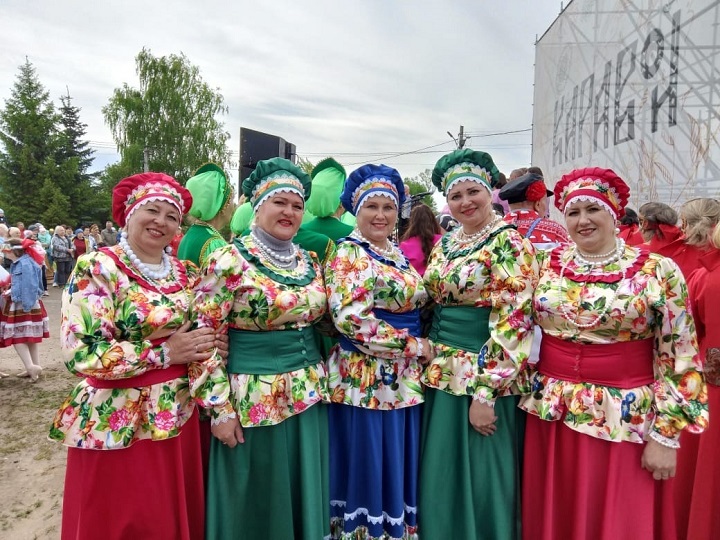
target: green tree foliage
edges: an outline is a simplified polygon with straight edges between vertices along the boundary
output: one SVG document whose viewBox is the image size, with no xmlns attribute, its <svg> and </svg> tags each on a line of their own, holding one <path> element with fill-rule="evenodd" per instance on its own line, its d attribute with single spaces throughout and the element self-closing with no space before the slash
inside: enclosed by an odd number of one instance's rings
<svg viewBox="0 0 720 540">
<path fill-rule="evenodd" d="M 143 150 L 148 148 L 149 170 L 166 172 L 184 183 L 198 167 L 210 160 L 226 167 L 231 157 L 225 143 L 231 137 L 217 117 L 229 112 L 219 89 L 212 89 L 201 77 L 199 68 L 191 64 L 185 54 L 154 57 L 148 49 L 144 49 L 136 56 L 136 71 L 139 81 L 139 88 L 134 88 L 125 83 L 122 88 L 117 88 L 103 110 L 105 120 L 112 131 L 114 140 L 120 152 L 123 167 L 135 173 L 143 171 Z"/>
<path fill-rule="evenodd" d="M 87 125 L 80 121 L 80 109 L 72 104 L 72 98 L 68 91 L 67 95 L 61 97 L 59 146 L 57 152 L 57 162 L 64 165 L 60 179 L 62 192 L 69 200 L 71 211 L 71 224 L 86 223 L 90 221 L 100 221 L 107 213 L 109 206 L 105 206 L 104 198 L 100 196 L 95 175 L 88 172 L 94 159 L 93 154 L 85 137 Z"/>
<path fill-rule="evenodd" d="M 6 100 L 4 108 L 0 112 L 0 141 L 2 145 L 0 152 L 0 204 L 9 220 L 13 223 L 19 221 L 30 223 L 37 220 L 46 208 L 49 202 L 40 196 L 40 192 L 46 181 L 54 182 L 60 173 L 57 166 L 56 155 L 58 144 L 57 125 L 59 118 L 46 90 L 40 82 L 35 70 L 30 61 L 26 59 L 12 88 L 10 98 Z"/>
<path fill-rule="evenodd" d="M 431 179 L 431 171 L 427 169 L 414 177 L 406 178 L 404 180 L 405 185 L 409 187 L 410 195 L 417 195 L 423 193 L 430 193 L 419 200 L 431 208 L 435 214 L 438 211 L 434 200 L 431 194 L 436 191 Z"/>
<path fill-rule="evenodd" d="M 39 193 L 39 197 L 46 202 L 44 209 L 41 214 L 35 217 L 42 223 L 49 227 L 53 227 L 57 224 L 64 223 L 70 223 L 67 218 L 71 213 L 71 205 L 69 197 L 50 179 L 46 179 Z"/>
</svg>

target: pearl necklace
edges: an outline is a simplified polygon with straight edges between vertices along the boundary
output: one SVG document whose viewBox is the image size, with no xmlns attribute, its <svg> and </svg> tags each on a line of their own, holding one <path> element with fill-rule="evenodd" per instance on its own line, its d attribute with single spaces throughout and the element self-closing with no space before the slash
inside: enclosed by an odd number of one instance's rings
<svg viewBox="0 0 720 540">
<path fill-rule="evenodd" d="M 471 234 L 466 234 L 463 229 L 463 227 L 459 227 L 454 236 L 456 240 L 459 244 L 473 243 L 487 236 L 489 233 L 501 219 L 498 215 L 480 230 Z"/>
<path fill-rule="evenodd" d="M 262 241 L 253 229 L 250 234 L 260 253 L 273 264 L 281 268 L 291 268 L 299 256 L 299 251 L 296 245 L 293 243 L 294 252 L 290 255 L 283 255 L 270 247 Z"/>
<path fill-rule="evenodd" d="M 624 253 L 625 243 L 624 239 L 618 238 L 614 249 L 607 253 L 600 255 L 585 255 L 580 253 L 580 252 L 575 245 L 574 248 L 575 252 L 573 257 L 577 264 L 596 268 L 600 268 L 613 263 L 618 262 Z M 594 261 L 588 260 L 589 259 L 603 259 Z"/>
<path fill-rule="evenodd" d="M 386 248 L 381 248 L 374 243 L 368 239 L 356 228 L 351 234 L 351 236 L 362 242 L 370 245 L 375 252 L 388 258 L 392 258 L 396 253 L 396 248 L 392 242 L 386 239 Z"/>
<path fill-rule="evenodd" d="M 167 278 L 171 270 L 171 263 L 169 255 L 163 251 L 159 270 L 153 270 L 136 255 L 130 246 L 127 240 L 127 232 L 123 231 L 120 238 L 119 244 L 135 268 L 139 271 L 141 275 L 150 280 L 159 281 Z"/>
<path fill-rule="evenodd" d="M 565 305 L 564 298 L 565 296 L 569 297 L 567 290 L 564 286 L 564 274 L 567 267 L 565 263 L 562 263 L 559 277 L 561 297 L 559 305 L 563 318 L 578 329 L 588 329 L 594 327 L 604 318 L 608 311 L 617 299 L 620 287 L 626 278 L 626 274 L 627 268 L 623 268 L 621 278 L 614 289 L 613 294 L 610 300 L 606 302 L 604 308 L 588 323 L 578 323 L 579 313 L 575 313 L 573 318 L 569 310 Z M 625 243 L 621 241 L 616 244 L 616 251 L 612 262 L 616 262 L 620 260 L 624 251 Z M 576 252 L 570 258 L 577 258 L 577 246 L 573 245 L 570 249 Z M 599 263 L 587 263 L 596 268 Z M 587 282 L 583 282 L 580 287 L 585 287 Z"/>
</svg>

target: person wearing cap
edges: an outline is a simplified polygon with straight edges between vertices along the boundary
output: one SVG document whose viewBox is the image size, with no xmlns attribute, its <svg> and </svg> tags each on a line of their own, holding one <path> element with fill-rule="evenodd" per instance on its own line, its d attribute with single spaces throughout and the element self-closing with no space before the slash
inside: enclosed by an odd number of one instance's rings
<svg viewBox="0 0 720 540">
<path fill-rule="evenodd" d="M 520 234 L 531 241 L 536 249 L 551 249 L 557 246 L 569 242 L 567 232 L 562 225 L 546 217 L 548 210 L 548 198 L 554 194 L 547 189 L 542 176 L 535 173 L 526 173 L 526 174 L 505 185 L 500 191 L 498 195 L 500 199 L 508 203 L 510 211 L 504 217 L 504 221 L 515 226 Z"/>
<path fill-rule="evenodd" d="M 564 216 L 572 242 L 541 254 L 540 280 L 533 297 L 535 319 L 543 332 L 539 363 L 532 365 L 521 408 L 528 412 L 523 475 L 523 537 L 530 539 L 585 538 L 675 538 L 672 479 L 675 474 L 677 452 L 683 431 L 702 432 L 708 424 L 707 390 L 700 369 L 695 328 L 688 306 L 687 288 L 682 273 L 672 260 L 648 252 L 644 247 L 627 246 L 615 229 L 630 196 L 627 184 L 609 168 L 583 168 L 565 174 L 554 187 L 554 204 Z"/>
<path fill-rule="evenodd" d="M 72 239 L 72 243 L 74 248 L 74 255 L 76 259 L 88 252 L 88 245 L 83 228 L 78 228 L 74 231 L 74 235 Z"/>
<path fill-rule="evenodd" d="M 429 294 L 436 304 L 430 335 L 437 356 L 424 371 L 423 380 L 426 386 L 421 445 L 419 500 L 420 531 L 424 538 L 451 538 L 461 540 L 484 538 L 510 539 L 519 537 L 520 469 L 525 415 L 517 409 L 518 397 L 515 381 L 528 359 L 532 340 L 532 293 L 537 277 L 537 264 L 532 246 L 514 227 L 503 222 L 492 210 L 492 188 L 499 174 L 491 156 L 484 152 L 465 148 L 443 156 L 433 168 L 432 182 L 445 195 L 452 215 L 460 224 L 453 232 L 444 235 L 431 254 L 424 277 Z"/>
<path fill-rule="evenodd" d="M 185 233 L 178 249 L 178 257 L 182 260 L 189 260 L 203 268 L 209 254 L 216 249 L 225 246 L 227 242 L 220 232 L 229 222 L 235 209 L 233 188 L 222 168 L 215 164 L 209 163 L 199 168 L 194 175 L 186 183 L 186 188 L 191 192 L 193 199 L 193 204 L 188 214 L 196 219 Z"/>
<path fill-rule="evenodd" d="M 322 234 L 336 241 L 349 235 L 354 230 L 352 226 L 340 221 L 340 219 L 346 211 L 340 201 L 340 197 L 346 180 L 345 168 L 332 158 L 326 158 L 315 165 L 311 174 L 313 190 L 305 208 L 315 217 L 301 226 L 301 230 L 307 230 Z"/>
<path fill-rule="evenodd" d="M 340 334 L 340 339 L 329 360 L 331 402 L 330 409 L 330 483 L 332 538 L 416 538 L 419 533 L 417 523 L 417 471 L 421 407 L 424 397 L 421 383 L 422 363 L 432 358 L 433 352 L 428 340 L 420 336 L 420 309 L 428 300 L 421 277 L 400 250 L 390 240 L 405 198 L 404 184 L 398 171 L 388 166 L 367 164 L 350 173 L 340 197 L 343 207 L 356 217 L 357 225 L 351 234 L 338 242 L 337 256 L 325 267 L 328 301 L 333 321 Z"/>
<path fill-rule="evenodd" d="M 80 256 L 62 298 L 61 344 L 68 371 L 83 378 L 55 414 L 49 437 L 68 446 L 61 538 L 168 538 L 190 540 L 204 537 L 204 490 L 196 404 L 205 407 L 227 399 L 229 389 L 218 368 L 220 340 L 210 328 L 191 329 L 193 288 L 198 277 L 196 268 L 169 255 L 165 250 L 193 201 L 190 192 L 166 174 L 151 172 L 126 177 L 112 189 L 112 218 L 123 228 L 119 244 Z"/>
<path fill-rule="evenodd" d="M 326 314 L 327 302 L 322 269 L 316 254 L 306 251 L 292 241 L 300 225 L 311 187 L 310 176 L 285 158 L 261 160 L 241 188 L 255 210 L 252 232 L 209 254 L 201 283 L 196 289 L 195 303 L 200 327 L 228 328 L 229 354 L 227 365 L 216 369 L 228 382 L 232 392 L 226 398 L 216 401 L 210 409 L 212 435 L 207 492 L 207 540 L 241 537 L 274 540 L 297 539 L 315 540 L 329 536 L 328 451 L 327 398 L 327 371 L 315 338 L 316 326 Z"/>
</svg>

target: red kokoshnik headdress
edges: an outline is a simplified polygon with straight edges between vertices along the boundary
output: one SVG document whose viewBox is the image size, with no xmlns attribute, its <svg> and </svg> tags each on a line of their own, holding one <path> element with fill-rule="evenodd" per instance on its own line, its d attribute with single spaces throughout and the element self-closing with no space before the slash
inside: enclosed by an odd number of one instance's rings
<svg viewBox="0 0 720 540">
<path fill-rule="evenodd" d="M 566 209 L 574 200 L 590 200 L 598 203 L 605 208 L 617 219 L 621 218 L 624 214 L 624 209 L 629 199 L 630 188 L 613 170 L 594 167 L 590 168 L 577 169 L 563 176 L 554 187 L 554 205 L 564 214 Z"/>
<path fill-rule="evenodd" d="M 133 175 L 122 180 L 113 188 L 112 205 L 112 214 L 114 221 L 123 228 L 132 212 L 144 204 L 153 201 L 165 201 L 176 207 L 182 216 L 188 212 L 192 205 L 192 196 L 189 190 L 180 184 L 172 177 L 163 173 L 149 172 Z"/>
</svg>

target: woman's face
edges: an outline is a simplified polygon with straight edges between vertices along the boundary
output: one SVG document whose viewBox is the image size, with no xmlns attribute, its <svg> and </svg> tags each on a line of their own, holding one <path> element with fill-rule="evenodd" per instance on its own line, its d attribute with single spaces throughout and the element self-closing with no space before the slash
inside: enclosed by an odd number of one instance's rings
<svg viewBox="0 0 720 540">
<path fill-rule="evenodd" d="M 377 195 L 367 198 L 356 214 L 356 225 L 361 234 L 367 239 L 378 246 L 383 247 L 395 228 L 398 214 L 397 207 L 392 199 L 384 196 Z"/>
<path fill-rule="evenodd" d="M 592 201 L 579 200 L 571 203 L 565 210 L 565 217 L 567 229 L 572 239 L 576 244 L 581 252 L 585 254 L 597 254 L 606 253 L 612 250 L 616 243 L 615 226 L 615 220 L 608 210 L 596 202 Z"/>
<path fill-rule="evenodd" d="M 154 262 L 160 258 L 164 249 L 172 240 L 180 225 L 180 213 L 174 205 L 164 201 L 152 201 L 137 208 L 131 215 L 126 224 L 127 237 L 133 249 L 141 260 L 148 262 Z"/>
<path fill-rule="evenodd" d="M 476 233 L 489 222 L 495 215 L 492 208 L 492 197 L 488 189 L 476 182 L 472 181 L 465 181 L 457 183 L 453 186 L 447 196 L 447 200 L 450 211 L 452 215 L 463 227 L 463 231 L 468 234 Z"/>
<path fill-rule="evenodd" d="M 255 221 L 256 225 L 272 236 L 283 241 L 291 240 L 297 232 L 301 224 L 304 210 L 304 201 L 297 193 L 280 192 L 271 196 L 256 209 L 256 216 Z"/>
</svg>

